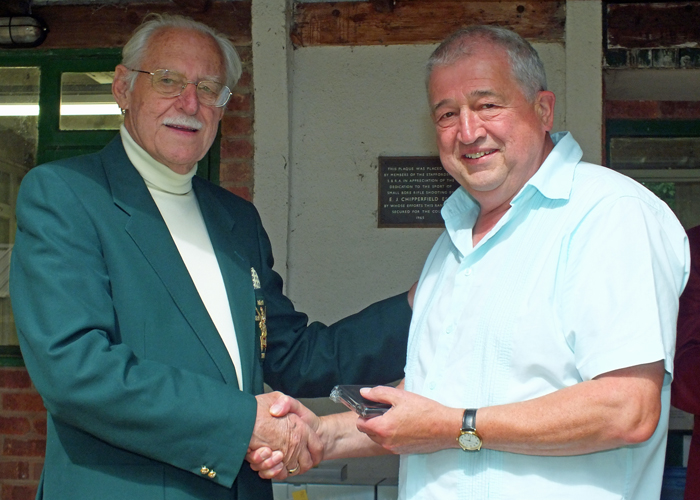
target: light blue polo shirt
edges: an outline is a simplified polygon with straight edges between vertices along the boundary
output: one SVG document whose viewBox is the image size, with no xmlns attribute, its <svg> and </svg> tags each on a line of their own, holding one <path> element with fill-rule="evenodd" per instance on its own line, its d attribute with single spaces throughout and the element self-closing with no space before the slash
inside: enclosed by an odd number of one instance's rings
<svg viewBox="0 0 700 500">
<path fill-rule="evenodd" d="M 406 367 L 406 389 L 456 408 L 476 408 L 532 399 L 621 368 L 663 360 L 668 374 L 662 392 L 662 416 L 654 436 L 645 443 L 587 455 L 566 457 L 540 457 L 485 450 L 473 454 L 457 450 L 401 457 L 400 499 L 555 499 L 560 500 L 659 499 L 663 472 L 678 301 L 689 272 L 689 255 L 685 232 L 669 207 L 640 184 L 607 168 L 581 162 L 582 151 L 569 132 L 552 135 L 556 145 L 543 164 L 512 201 L 510 210 L 474 248 L 471 233 L 480 207 L 461 187 L 446 201 L 442 211 L 446 227 L 426 261 L 415 298 Z"/>
</svg>

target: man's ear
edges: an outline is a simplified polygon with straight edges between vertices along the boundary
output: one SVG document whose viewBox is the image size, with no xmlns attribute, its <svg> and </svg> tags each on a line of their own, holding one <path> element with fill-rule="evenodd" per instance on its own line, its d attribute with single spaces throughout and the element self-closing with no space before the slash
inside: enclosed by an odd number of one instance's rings
<svg viewBox="0 0 700 500">
<path fill-rule="evenodd" d="M 556 98 L 554 93 L 550 91 L 540 91 L 536 98 L 535 109 L 546 131 L 550 131 L 553 126 L 554 110 Z"/>
<path fill-rule="evenodd" d="M 116 102 L 123 111 L 126 111 L 129 107 L 129 84 L 127 77 L 131 71 L 121 64 L 116 67 L 112 87 L 112 92 Z"/>
</svg>

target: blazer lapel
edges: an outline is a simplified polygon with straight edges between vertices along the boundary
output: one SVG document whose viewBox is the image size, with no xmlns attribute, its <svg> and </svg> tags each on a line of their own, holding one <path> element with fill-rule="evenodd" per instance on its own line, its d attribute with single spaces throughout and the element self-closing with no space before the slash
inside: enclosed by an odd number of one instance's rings
<svg viewBox="0 0 700 500">
<path fill-rule="evenodd" d="M 103 163 L 115 204 L 130 216 L 125 229 L 165 286 L 177 306 L 205 347 L 227 383 L 237 385 L 237 379 L 231 359 L 201 299 L 164 221 L 143 180 L 126 155 L 119 135 L 101 152 Z"/>
<path fill-rule="evenodd" d="M 250 262 L 236 250 L 242 248 L 241 242 L 234 237 L 234 219 L 217 198 L 209 191 L 209 187 L 201 179 L 194 177 L 193 186 L 216 256 L 227 292 L 230 307 L 240 354 L 243 376 L 244 392 L 253 393 L 253 363 L 258 361 L 249 353 L 257 353 L 255 331 L 255 301 Z"/>
</svg>

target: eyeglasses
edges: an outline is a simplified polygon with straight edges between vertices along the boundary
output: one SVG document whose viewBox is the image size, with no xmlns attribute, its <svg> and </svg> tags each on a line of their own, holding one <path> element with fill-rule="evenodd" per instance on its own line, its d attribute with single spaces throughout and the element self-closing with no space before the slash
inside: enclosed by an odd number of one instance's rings
<svg viewBox="0 0 700 500">
<path fill-rule="evenodd" d="M 206 80 L 196 82 L 188 81 L 184 75 L 165 69 L 158 69 L 152 72 L 128 68 L 132 71 L 151 75 L 151 81 L 153 89 L 162 95 L 169 97 L 176 97 L 182 94 L 188 84 L 195 85 L 198 98 L 201 104 L 217 107 L 222 107 L 226 105 L 232 93 L 229 87 L 217 82 Z"/>
</svg>

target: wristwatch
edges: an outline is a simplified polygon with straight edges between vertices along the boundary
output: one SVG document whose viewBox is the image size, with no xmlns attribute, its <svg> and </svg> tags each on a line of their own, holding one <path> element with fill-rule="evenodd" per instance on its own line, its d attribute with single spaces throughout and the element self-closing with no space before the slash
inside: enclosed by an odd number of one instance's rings
<svg viewBox="0 0 700 500">
<path fill-rule="evenodd" d="M 476 409 L 465 409 L 463 416 L 462 428 L 460 430 L 460 435 L 456 438 L 463 451 L 479 451 L 482 446 L 482 441 L 475 429 Z"/>
</svg>

